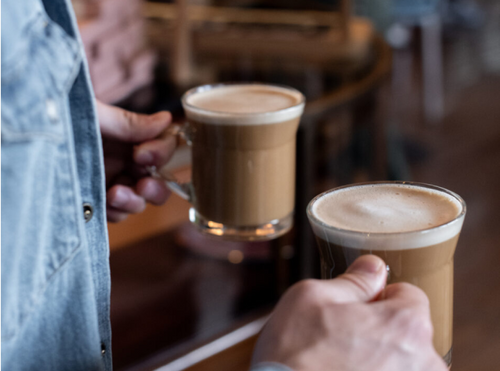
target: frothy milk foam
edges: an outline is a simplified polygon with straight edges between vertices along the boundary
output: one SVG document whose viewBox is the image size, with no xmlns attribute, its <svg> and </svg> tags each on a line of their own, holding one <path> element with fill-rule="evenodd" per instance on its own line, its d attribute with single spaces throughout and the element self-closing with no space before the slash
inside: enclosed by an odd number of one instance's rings
<svg viewBox="0 0 500 371">
<path fill-rule="evenodd" d="M 238 125 L 247 125 L 270 124 L 290 120 L 302 114 L 304 106 L 303 97 L 301 93 L 292 89 L 266 85 L 254 84 L 237 84 L 211 88 L 206 90 L 200 89 L 194 94 L 186 93 L 185 108 L 187 118 L 213 124 L 229 124 L 234 125 L 236 119 Z"/>
<path fill-rule="evenodd" d="M 319 221 L 338 229 L 334 230 L 324 228 L 315 220 L 312 225 L 317 235 L 329 242 L 349 247 L 378 250 L 409 249 L 438 244 L 450 239 L 459 233 L 464 219 L 456 217 L 462 212 L 462 206 L 458 200 L 443 192 L 413 185 L 397 184 L 371 184 L 351 187 L 324 194 L 317 199 L 312 206 L 311 212 Z M 454 224 L 442 229 L 438 227 L 450 222 Z M 361 232 L 363 234 L 350 233 L 349 231 Z M 368 233 L 370 238 L 365 238 Z"/>
</svg>

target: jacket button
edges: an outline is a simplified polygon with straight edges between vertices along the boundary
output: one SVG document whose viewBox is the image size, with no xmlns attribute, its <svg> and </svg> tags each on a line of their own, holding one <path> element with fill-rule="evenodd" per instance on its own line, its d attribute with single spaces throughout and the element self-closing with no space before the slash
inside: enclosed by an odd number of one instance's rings
<svg viewBox="0 0 500 371">
<path fill-rule="evenodd" d="M 104 355 L 105 355 L 106 351 L 106 348 L 104 343 L 101 343 L 101 354 Z"/>
<path fill-rule="evenodd" d="M 93 215 L 93 208 L 90 203 L 84 203 L 83 206 L 83 211 L 85 222 L 89 222 L 91 219 Z"/>
</svg>

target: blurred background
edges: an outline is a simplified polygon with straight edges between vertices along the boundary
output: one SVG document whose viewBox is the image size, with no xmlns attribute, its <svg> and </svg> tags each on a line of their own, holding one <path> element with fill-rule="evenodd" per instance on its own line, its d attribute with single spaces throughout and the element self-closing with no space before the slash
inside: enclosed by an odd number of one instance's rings
<svg viewBox="0 0 500 371">
<path fill-rule="evenodd" d="M 155 2 L 140 0 L 73 0 L 96 95 L 102 101 L 140 112 L 172 111 L 176 123 L 184 120 L 179 98 L 187 89 L 200 84 L 231 81 L 257 81 L 294 86 L 307 96 L 307 104 L 297 137 L 297 186 L 295 228 L 288 234 L 272 242 L 244 243 L 221 241 L 198 234 L 188 222 L 189 203 L 173 195 L 163 207 L 149 206 L 145 212 L 121 223 L 109 225 L 111 247 L 113 355 L 116 370 L 248 370 L 253 343 L 267 315 L 285 289 L 298 280 L 319 275 L 319 258 L 304 209 L 313 196 L 338 185 L 371 180 L 411 180 L 441 185 L 463 196 L 469 208 L 455 258 L 455 305 L 453 370 L 497 370 L 500 363 L 500 260 L 498 214 L 500 200 L 500 1 L 490 0 L 184 0 Z M 190 149 L 182 142 L 169 166 L 180 177 L 190 177 Z"/>
</svg>

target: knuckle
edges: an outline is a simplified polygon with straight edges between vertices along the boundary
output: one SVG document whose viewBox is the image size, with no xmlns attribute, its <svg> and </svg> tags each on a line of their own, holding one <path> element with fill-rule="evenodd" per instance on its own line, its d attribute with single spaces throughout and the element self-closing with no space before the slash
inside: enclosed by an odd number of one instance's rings
<svg viewBox="0 0 500 371">
<path fill-rule="evenodd" d="M 425 294 L 423 290 L 416 286 L 406 282 L 400 282 L 398 283 L 390 285 L 393 286 L 399 290 L 402 291 L 406 292 L 408 295 L 412 297 L 414 302 L 416 303 L 417 302 L 421 305 L 425 306 L 429 306 L 429 300 L 426 294 Z"/>
<path fill-rule="evenodd" d="M 430 316 L 423 314 L 422 312 L 409 307 L 405 307 L 393 311 L 393 315 L 391 320 L 392 326 L 396 327 L 397 331 L 404 340 L 419 343 L 428 341 L 432 339 L 433 331 L 432 322 L 431 324 Z"/>
<path fill-rule="evenodd" d="M 419 338 L 424 341 L 431 340 L 432 340 L 434 332 L 434 330 L 432 322 L 430 318 L 431 317 L 426 317 L 421 320 L 421 325 L 419 328 Z"/>
<path fill-rule="evenodd" d="M 124 134 L 126 138 L 125 139 L 129 141 L 134 141 L 137 130 L 140 125 L 139 115 L 133 112 L 126 110 L 122 110 L 122 112 L 126 129 L 124 133 Z"/>
<path fill-rule="evenodd" d="M 355 274 L 354 274 L 347 273 L 339 277 L 346 280 L 353 284 L 356 289 L 361 292 L 364 296 L 371 296 L 373 293 L 373 286 L 367 279 L 362 276 Z"/>
<path fill-rule="evenodd" d="M 133 126 L 136 122 L 136 119 L 135 114 L 130 111 L 126 110 L 122 110 L 121 112 L 124 118 L 124 122 L 129 126 Z"/>
<path fill-rule="evenodd" d="M 290 295 L 297 301 L 302 305 L 314 307 L 321 307 L 324 301 L 323 288 L 322 290 L 323 284 L 318 280 L 311 279 L 307 279 L 299 282 L 293 286 L 290 290 Z"/>
</svg>

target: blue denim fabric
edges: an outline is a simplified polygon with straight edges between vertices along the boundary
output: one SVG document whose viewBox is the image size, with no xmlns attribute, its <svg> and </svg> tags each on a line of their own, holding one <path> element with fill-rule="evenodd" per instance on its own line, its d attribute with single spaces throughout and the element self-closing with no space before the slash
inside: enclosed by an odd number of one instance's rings
<svg viewBox="0 0 500 371">
<path fill-rule="evenodd" d="M 22 370 L 111 370 L 111 338 L 109 318 L 110 279 L 109 274 L 109 251 L 105 215 L 105 193 L 102 148 L 91 85 L 81 43 L 69 0 L 2 0 L 2 28 L 2 113 L 2 180 L 1 184 L 2 200 L 1 301 L 2 369 L 11 371 Z M 82 203 L 90 203 L 95 211 L 92 219 L 85 224 Z"/>
<path fill-rule="evenodd" d="M 2 170 L 2 224 L 1 245 L 2 275 L 1 348 L 2 369 L 8 371 L 44 370 L 65 371 L 108 371 L 112 370 L 109 313 L 110 282 L 109 269 L 109 252 L 105 211 L 105 191 L 102 146 L 88 71 L 71 7 L 66 0 L 2 0 Z M 277 364 L 262 364 L 251 369 L 255 371 L 289 371 L 287 367 Z M 91 204 L 94 211 L 92 219 L 86 224 L 83 213 L 83 203 Z"/>
</svg>

